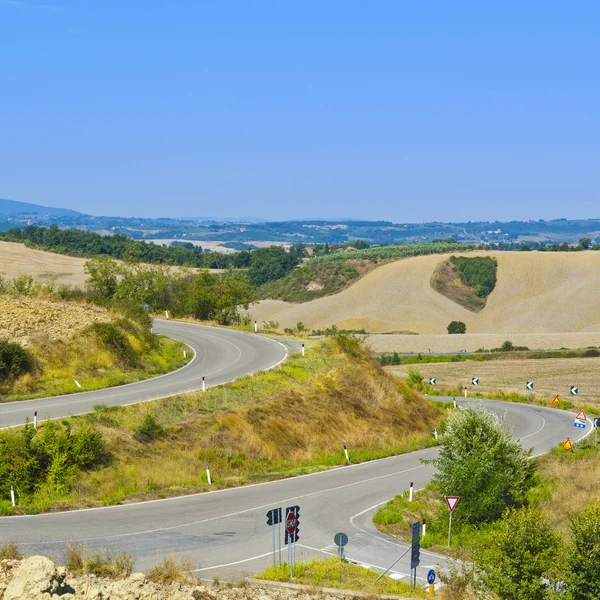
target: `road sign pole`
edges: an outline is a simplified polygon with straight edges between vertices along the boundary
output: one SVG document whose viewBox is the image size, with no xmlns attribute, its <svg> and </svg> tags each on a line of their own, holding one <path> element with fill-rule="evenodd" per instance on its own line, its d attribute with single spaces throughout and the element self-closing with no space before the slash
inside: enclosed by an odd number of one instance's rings
<svg viewBox="0 0 600 600">
<path fill-rule="evenodd" d="M 451 529 L 452 515 L 452 511 L 450 511 L 449 514 L 449 521 L 448 540 L 448 549 L 450 548 L 451 538 Z"/>
<path fill-rule="evenodd" d="M 412 568 L 411 568 L 409 576 L 410 588 L 410 593 L 412 593 L 413 589 L 413 573 L 414 569 Z"/>
<path fill-rule="evenodd" d="M 276 559 L 276 554 L 275 533 L 275 527 L 273 526 L 271 527 L 272 531 L 272 535 L 273 555 L 273 562 L 274 570 L 275 572 L 277 568 Z"/>
<path fill-rule="evenodd" d="M 279 555 L 279 563 L 281 566 L 282 562 L 282 557 L 281 538 L 281 516 L 279 521 L 278 528 L 278 535 Z"/>
</svg>

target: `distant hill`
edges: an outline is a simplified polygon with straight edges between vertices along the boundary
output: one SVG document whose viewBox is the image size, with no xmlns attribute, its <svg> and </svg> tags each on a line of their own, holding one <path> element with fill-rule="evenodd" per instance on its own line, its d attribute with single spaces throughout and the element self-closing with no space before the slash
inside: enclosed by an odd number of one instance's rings
<svg viewBox="0 0 600 600">
<path fill-rule="evenodd" d="M 498 261 L 497 285 L 481 311 L 475 314 L 434 290 L 431 285 L 431 278 L 436 269 L 450 255 L 434 255 L 406 258 L 376 268 L 342 292 L 300 304 L 271 300 L 263 300 L 251 308 L 252 318 L 260 321 L 277 321 L 282 328 L 293 328 L 300 321 L 309 329 L 324 329 L 334 324 L 340 328 L 359 330 L 375 333 L 408 331 L 423 334 L 446 334 L 446 326 L 455 319 L 467 324 L 467 333 L 535 333 L 600 332 L 600 318 L 597 295 L 600 284 L 600 251 L 572 252 L 508 252 L 475 252 L 468 255 L 491 256 Z"/>
<path fill-rule="evenodd" d="M 5 216 L 31 214 L 40 215 L 46 215 L 56 217 L 73 216 L 78 216 L 82 214 L 76 211 L 68 209 L 50 207 L 46 207 L 41 205 L 10 200 L 0 198 L 0 214 Z"/>
</svg>

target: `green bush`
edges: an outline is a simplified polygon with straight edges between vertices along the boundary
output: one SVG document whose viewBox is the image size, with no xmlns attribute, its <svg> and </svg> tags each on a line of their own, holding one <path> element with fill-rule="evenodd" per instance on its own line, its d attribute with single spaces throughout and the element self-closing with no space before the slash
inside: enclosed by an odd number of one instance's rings
<svg viewBox="0 0 600 600">
<path fill-rule="evenodd" d="M 9 342 L 5 340 L 0 340 L 0 380 L 13 379 L 32 369 L 33 361 L 30 355 L 20 344 L 13 342 Z"/>
<path fill-rule="evenodd" d="M 465 334 L 466 332 L 466 325 L 464 322 L 458 321 L 453 321 L 448 325 L 447 330 L 449 334 Z"/>
<path fill-rule="evenodd" d="M 501 522 L 498 529 L 491 534 L 491 538 L 485 548 L 476 553 L 475 568 L 478 579 L 486 590 L 494 593 L 500 600 L 543 600 L 556 598 L 556 584 L 560 581 L 559 572 L 560 568 L 559 563 L 562 547 L 562 541 L 559 533 L 552 530 L 549 520 L 538 510 L 534 509 L 511 510 Z M 597 594 L 579 598 L 598 598 Z M 582 583 L 582 587 L 588 587 L 588 583 Z"/>
<path fill-rule="evenodd" d="M 410 386 L 414 388 L 421 389 L 423 385 L 423 376 L 417 368 L 411 367 L 408 370 L 408 376 L 405 382 Z"/>
<path fill-rule="evenodd" d="M 114 323 L 103 323 L 99 322 L 91 325 L 88 329 L 108 351 L 112 353 L 125 368 L 134 368 L 138 363 L 138 358 L 127 337 L 123 330 Z"/>
<path fill-rule="evenodd" d="M 569 573 L 567 579 L 568 588 L 571 600 L 595 600 L 600 598 L 600 505 L 597 501 L 585 507 L 576 517 L 571 519 L 572 542 L 568 555 Z"/>
<path fill-rule="evenodd" d="M 141 424 L 136 429 L 136 436 L 143 441 L 152 441 L 164 433 L 164 427 L 160 424 L 152 414 L 146 414 Z"/>
<path fill-rule="evenodd" d="M 536 462 L 529 460 L 531 451 L 527 451 L 513 438 L 505 417 L 500 418 L 480 406 L 468 406 L 462 410 L 453 411 L 447 421 L 438 457 L 425 462 L 435 466 L 437 470 L 434 480 L 439 485 L 443 495 L 458 495 L 462 498 L 454 513 L 457 524 L 477 525 L 483 523 L 490 523 L 499 519 L 508 507 L 518 507 L 524 504 L 526 493 L 534 485 Z"/>
<path fill-rule="evenodd" d="M 10 488 L 13 484 L 21 501 L 24 501 L 37 490 L 44 488 L 50 493 L 62 494 L 68 491 L 79 470 L 91 467 L 104 461 L 107 456 L 105 444 L 101 434 L 88 425 L 83 425 L 74 431 L 67 420 L 60 423 L 48 421 L 36 429 L 29 422 L 22 428 L 0 432 L 0 497 L 10 497 Z"/>
<path fill-rule="evenodd" d="M 488 296 L 495 288 L 497 279 L 497 261 L 490 257 L 460 257 L 452 256 L 450 260 L 454 265 L 459 275 L 462 282 L 470 287 L 475 289 L 477 296 L 484 298 Z"/>
</svg>

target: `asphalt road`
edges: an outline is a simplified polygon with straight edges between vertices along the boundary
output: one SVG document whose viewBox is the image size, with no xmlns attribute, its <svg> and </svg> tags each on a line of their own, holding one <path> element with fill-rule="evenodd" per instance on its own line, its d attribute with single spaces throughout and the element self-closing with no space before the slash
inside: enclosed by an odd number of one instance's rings
<svg viewBox="0 0 600 600">
<path fill-rule="evenodd" d="M 245 375 L 270 368 L 284 360 L 291 345 L 286 339 L 275 340 L 258 335 L 182 322 L 162 320 L 154 320 L 154 331 L 185 342 L 195 353 L 193 360 L 177 371 L 140 382 L 93 391 L 46 398 L 0 404 L 0 428 L 22 425 L 27 417 L 33 420 L 33 412 L 37 410 L 39 419 L 66 417 L 92 411 L 95 404 L 122 405 L 152 400 L 200 389 L 204 375 L 207 387 L 223 384 Z"/>
<path fill-rule="evenodd" d="M 233 579 L 258 572 L 272 562 L 270 529 L 265 522 L 268 509 L 297 505 L 301 507 L 297 561 L 308 557 L 336 555 L 333 536 L 341 530 L 349 535 L 346 557 L 356 562 L 382 569 L 388 567 L 407 547 L 376 531 L 371 520 L 376 507 L 406 489 L 412 480 L 417 490 L 432 478 L 432 468 L 422 464 L 420 459 L 433 457 L 438 450 L 432 449 L 356 465 L 351 465 L 316 474 L 238 488 L 143 503 L 55 514 L 0 518 L 0 537 L 17 541 L 27 553 L 39 553 L 62 559 L 67 542 L 78 542 L 93 548 L 127 552 L 135 555 L 139 570 L 150 568 L 158 558 L 171 554 L 194 558 L 201 576 Z M 573 414 L 541 407 L 492 401 L 484 401 L 489 410 L 507 414 L 514 435 L 537 454 L 545 452 L 568 436 L 575 441 L 590 431 L 590 425 L 584 430 L 573 428 Z M 226 380 L 233 377 L 242 364 L 267 366 L 279 357 L 276 353 L 262 363 L 258 358 L 246 358 L 244 352 L 271 351 L 275 343 L 266 341 L 259 349 L 256 344 L 259 337 L 241 333 L 230 339 L 231 332 L 201 328 L 202 335 L 216 337 L 215 342 L 224 354 L 224 364 L 234 363 L 212 375 Z M 445 561 L 438 555 L 422 551 L 418 579 L 423 584 L 428 569 Z M 391 572 L 398 578 L 406 577 L 409 570 L 408 554 Z M 226 350 L 221 342 L 233 340 L 242 355 Z M 193 338 L 197 333 L 192 326 L 182 326 Z M 181 329 L 176 329 L 179 339 L 186 339 Z M 151 399 L 152 387 L 141 399 Z M 168 323 L 164 327 L 178 327 L 182 324 Z"/>
</svg>

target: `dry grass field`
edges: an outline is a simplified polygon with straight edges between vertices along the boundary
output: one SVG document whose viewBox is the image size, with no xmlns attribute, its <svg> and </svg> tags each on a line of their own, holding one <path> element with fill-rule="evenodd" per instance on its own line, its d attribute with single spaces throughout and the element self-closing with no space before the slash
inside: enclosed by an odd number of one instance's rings
<svg viewBox="0 0 600 600">
<path fill-rule="evenodd" d="M 25 346 L 44 341 L 67 338 L 79 330 L 97 321 L 108 322 L 113 318 L 109 312 L 96 306 L 61 302 L 56 300 L 22 296 L 0 295 L 0 338 L 20 343 Z"/>
<path fill-rule="evenodd" d="M 470 394 L 478 392 L 485 394 L 492 391 L 513 391 L 525 395 L 529 393 L 526 389 L 526 381 L 534 381 L 534 394 L 551 399 L 558 394 L 563 401 L 571 398 L 569 391 L 571 385 L 578 385 L 579 394 L 576 400 L 580 404 L 588 404 L 600 402 L 600 358 L 562 358 L 560 359 L 536 359 L 485 361 L 485 362 L 472 361 L 456 363 L 436 363 L 417 365 L 403 365 L 386 368 L 387 371 L 406 379 L 409 367 L 416 367 L 426 379 L 436 376 L 438 385 L 456 387 L 467 387 Z M 479 386 L 475 387 L 470 383 L 473 377 L 480 377 Z"/>
<path fill-rule="evenodd" d="M 54 283 L 58 285 L 77 287 L 82 287 L 86 277 L 84 270 L 84 265 L 87 259 L 72 257 L 28 248 L 22 244 L 0 241 L 0 277 L 10 280 L 23 274 L 31 275 L 35 280 L 44 283 Z"/>
<path fill-rule="evenodd" d="M 393 353 L 391 352 L 421 354 L 434 353 L 457 353 L 461 350 L 473 352 L 479 349 L 486 349 L 499 348 L 505 341 L 509 340 L 516 346 L 525 346 L 533 350 L 557 349 L 561 348 L 576 349 L 592 347 L 600 347 L 600 331 L 596 332 L 562 333 L 520 333 L 500 334 L 492 333 L 488 334 L 482 333 L 458 335 L 441 334 L 435 335 L 430 334 L 424 335 L 377 334 L 368 336 L 365 341 L 375 353 Z"/>
<path fill-rule="evenodd" d="M 451 320 L 465 321 L 469 333 L 531 333 L 600 332 L 600 313 L 598 299 L 600 288 L 600 252 L 559 253 L 517 252 L 474 252 L 468 256 L 492 256 L 498 259 L 498 283 L 481 312 L 474 314 L 433 290 L 430 283 L 433 272 L 450 255 L 436 255 L 407 258 L 379 267 L 341 293 L 302 304 L 293 304 L 271 300 L 262 301 L 252 308 L 253 317 L 260 321 L 275 320 L 283 327 L 294 327 L 299 320 L 310 329 L 322 329 L 334 324 L 341 328 L 366 330 L 372 333 L 406 331 L 424 334 L 442 334 Z"/>
</svg>

